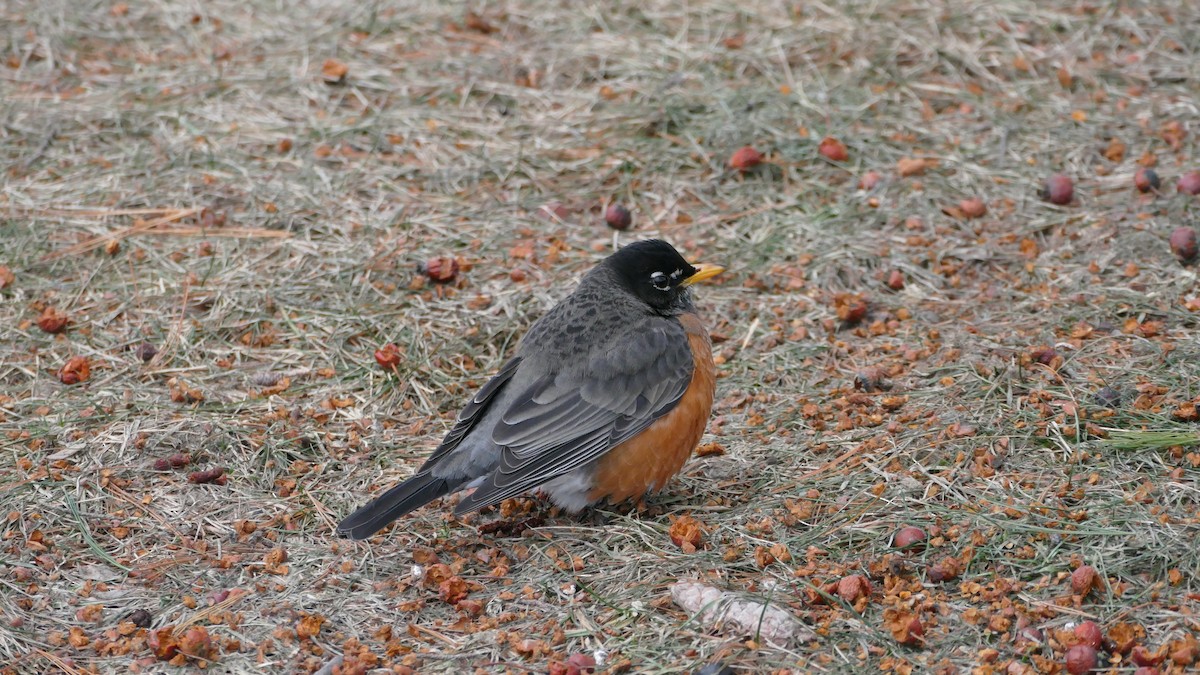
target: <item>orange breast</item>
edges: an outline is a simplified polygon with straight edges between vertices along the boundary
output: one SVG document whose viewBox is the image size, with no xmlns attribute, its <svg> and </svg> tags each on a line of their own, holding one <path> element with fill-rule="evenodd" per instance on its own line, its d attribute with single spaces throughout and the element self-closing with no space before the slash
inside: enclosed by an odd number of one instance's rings
<svg viewBox="0 0 1200 675">
<path fill-rule="evenodd" d="M 687 334 L 694 361 L 693 377 L 680 402 L 667 414 L 657 420 L 641 433 L 612 449 L 597 461 L 589 499 L 596 502 L 606 499 L 611 503 L 640 498 L 648 492 L 662 488 L 669 479 L 680 471 L 703 435 L 711 412 L 715 390 L 715 370 L 708 333 L 696 314 L 685 314 L 679 318 Z"/>
</svg>

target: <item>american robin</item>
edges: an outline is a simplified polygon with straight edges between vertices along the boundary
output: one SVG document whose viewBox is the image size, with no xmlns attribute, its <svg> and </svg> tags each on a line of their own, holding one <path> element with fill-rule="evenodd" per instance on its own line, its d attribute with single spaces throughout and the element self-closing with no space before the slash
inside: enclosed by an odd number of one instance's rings
<svg viewBox="0 0 1200 675">
<path fill-rule="evenodd" d="M 641 497 L 660 488 L 681 469 L 704 433 L 715 393 L 715 369 L 709 336 L 693 305 L 689 286 L 724 271 L 719 266 L 689 264 L 673 247 L 660 240 L 631 243 L 612 254 L 584 276 L 575 290 L 530 327 L 512 358 L 467 403 L 449 432 L 417 473 L 351 514 L 337 526 L 338 534 L 364 540 L 399 517 L 439 497 L 474 487 L 454 508 L 458 516 L 530 491 L 541 491 L 566 512 L 574 512 L 603 501 L 614 503 Z"/>
</svg>

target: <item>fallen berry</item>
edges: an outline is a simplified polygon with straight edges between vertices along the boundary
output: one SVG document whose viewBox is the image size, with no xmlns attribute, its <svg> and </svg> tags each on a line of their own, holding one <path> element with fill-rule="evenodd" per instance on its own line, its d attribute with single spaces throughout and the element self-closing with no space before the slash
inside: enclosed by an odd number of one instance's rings
<svg viewBox="0 0 1200 675">
<path fill-rule="evenodd" d="M 1160 188 L 1161 182 L 1157 173 L 1152 169 L 1145 167 L 1138 169 L 1134 177 L 1134 182 L 1135 186 L 1139 191 L 1144 193 L 1152 191 L 1156 191 Z"/>
<path fill-rule="evenodd" d="M 1183 262 L 1190 262 L 1196 258 L 1198 253 L 1197 240 L 1197 236 L 1195 230 L 1189 227 L 1179 227 L 1171 233 L 1169 240 L 1169 244 L 1172 252 Z"/>
<path fill-rule="evenodd" d="M 920 528 L 913 526 L 906 526 L 898 531 L 893 540 L 893 546 L 902 549 L 910 549 L 919 550 L 924 547 L 924 543 L 927 537 L 925 531 Z"/>
<path fill-rule="evenodd" d="M 67 327 L 70 322 L 70 317 L 51 306 L 45 308 L 37 320 L 37 324 L 41 330 L 47 333 L 56 334 L 63 332 Z"/>
<path fill-rule="evenodd" d="M 1072 675 L 1083 675 L 1092 671 L 1097 666 L 1097 654 L 1095 648 L 1085 645 L 1076 645 L 1068 650 L 1065 657 L 1066 671 Z"/>
<path fill-rule="evenodd" d="M 849 159 L 847 148 L 843 143 L 836 139 L 831 137 L 825 137 L 820 143 L 818 149 L 818 153 L 823 157 L 832 161 L 844 162 Z"/>
<path fill-rule="evenodd" d="M 441 256 L 432 258 L 426 261 L 423 266 L 423 271 L 428 278 L 433 281 L 439 283 L 447 283 L 453 281 L 456 277 L 459 270 L 459 264 L 455 258 L 447 256 Z"/>
<path fill-rule="evenodd" d="M 627 230 L 632 225 L 632 216 L 629 210 L 625 207 L 619 204 L 612 204 L 607 209 L 605 213 L 605 222 L 612 228 L 619 231 Z"/>
<path fill-rule="evenodd" d="M 729 166 L 734 169 L 744 173 L 758 165 L 763 161 L 763 155 L 751 146 L 746 146 L 734 151 L 729 160 Z"/>
<path fill-rule="evenodd" d="M 1042 192 L 1043 198 L 1055 204 L 1062 205 L 1069 204 L 1073 198 L 1073 181 L 1068 177 L 1062 174 L 1054 174 L 1048 178 Z"/>
<path fill-rule="evenodd" d="M 1177 192 L 1193 195 L 1200 194 L 1200 171 L 1189 171 L 1181 176 L 1177 184 Z"/>
</svg>

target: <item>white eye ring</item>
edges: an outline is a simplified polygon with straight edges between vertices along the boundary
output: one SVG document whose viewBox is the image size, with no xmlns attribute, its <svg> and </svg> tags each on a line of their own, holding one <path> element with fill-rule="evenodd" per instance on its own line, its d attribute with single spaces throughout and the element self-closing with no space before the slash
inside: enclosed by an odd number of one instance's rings
<svg viewBox="0 0 1200 675">
<path fill-rule="evenodd" d="M 670 282 L 667 276 L 661 272 L 654 272 L 650 278 L 651 283 L 657 290 L 664 291 L 668 290 L 670 287 Z"/>
</svg>

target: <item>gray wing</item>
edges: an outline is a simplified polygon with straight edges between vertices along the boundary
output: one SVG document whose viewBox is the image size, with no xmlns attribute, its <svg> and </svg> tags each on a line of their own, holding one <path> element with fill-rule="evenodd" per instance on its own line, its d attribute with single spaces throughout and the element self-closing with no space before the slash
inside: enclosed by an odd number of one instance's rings
<svg viewBox="0 0 1200 675">
<path fill-rule="evenodd" d="M 583 367 L 565 368 L 539 379 L 515 398 L 493 430 L 492 440 L 502 448 L 500 463 L 485 482 L 455 508 L 458 514 L 491 505 L 527 491 L 593 461 L 609 449 L 636 435 L 676 406 L 692 380 L 694 362 L 685 331 L 676 320 L 657 319 L 638 329 L 635 337 L 591 358 Z"/>
<path fill-rule="evenodd" d="M 432 468 L 446 454 L 455 449 L 475 426 L 496 397 L 497 393 L 507 384 L 516 371 L 522 359 L 518 356 L 509 360 L 498 373 L 489 380 L 471 399 L 459 415 L 454 425 L 431 455 L 422 466 L 421 471 Z"/>
</svg>

